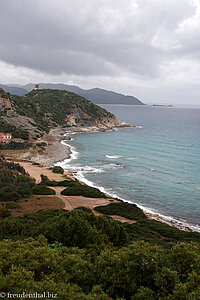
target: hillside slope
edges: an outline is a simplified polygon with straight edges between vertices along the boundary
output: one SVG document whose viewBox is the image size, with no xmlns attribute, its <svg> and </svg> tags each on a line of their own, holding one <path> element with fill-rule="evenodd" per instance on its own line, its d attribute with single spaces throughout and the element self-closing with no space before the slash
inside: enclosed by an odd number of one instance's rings
<svg viewBox="0 0 200 300">
<path fill-rule="evenodd" d="M 127 96 L 122 94 L 111 91 L 103 90 L 105 89 L 95 88 L 86 90 L 81 88 L 77 86 L 64 84 L 43 83 L 39 83 L 41 89 L 53 89 L 66 90 L 77 94 L 96 104 L 116 104 L 137 105 L 143 105 L 145 104 L 135 97 L 131 96 Z M 35 85 L 30 83 L 24 86 L 23 87 L 22 85 L 20 90 L 19 86 L 3 86 L 4 90 L 16 95 L 24 95 L 30 91 L 34 89 Z M 11 91 L 11 87 L 12 89 L 14 92 Z"/>
<path fill-rule="evenodd" d="M 31 125 L 42 131 L 48 132 L 51 128 L 60 127 L 66 127 L 77 126 L 86 127 L 95 126 L 104 129 L 126 125 L 120 122 L 115 116 L 104 109 L 73 93 L 62 90 L 52 90 L 45 89 L 41 90 L 34 90 L 24 96 L 11 95 L 1 90 L 1 99 L 3 99 L 9 103 L 9 116 L 2 112 L 2 118 L 6 121 L 10 123 L 19 121 L 19 115 L 21 119 L 26 118 Z M 22 125 L 26 128 L 26 123 Z"/>
</svg>

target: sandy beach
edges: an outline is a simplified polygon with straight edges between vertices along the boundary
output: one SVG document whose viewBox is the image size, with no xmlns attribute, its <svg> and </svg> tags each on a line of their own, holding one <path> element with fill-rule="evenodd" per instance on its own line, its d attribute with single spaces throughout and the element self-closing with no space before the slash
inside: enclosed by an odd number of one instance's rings
<svg viewBox="0 0 200 300">
<path fill-rule="evenodd" d="M 63 178 L 74 179 L 73 173 L 66 169 L 64 174 L 57 174 L 52 172 L 51 168 L 55 163 L 66 159 L 70 157 L 71 152 L 69 147 L 61 143 L 62 140 L 71 139 L 67 134 L 74 133 L 87 133 L 92 132 L 103 131 L 96 127 L 82 128 L 76 127 L 70 128 L 56 128 L 51 130 L 49 134 L 45 134 L 42 139 L 38 140 L 41 142 L 46 142 L 47 146 L 43 151 L 39 152 L 34 151 L 29 149 L 28 150 L 2 151 L 2 154 L 5 155 L 8 160 L 13 160 L 23 166 L 25 170 L 29 173 L 31 177 L 35 178 L 37 184 L 41 179 L 41 174 L 45 175 L 51 180 L 60 181 L 65 179 Z M 80 196 L 64 196 L 60 193 L 63 188 L 59 187 L 54 187 L 56 192 L 56 196 L 63 201 L 65 209 L 69 210 L 73 209 L 77 207 L 84 206 L 89 208 L 93 210 L 96 215 L 98 214 L 94 208 L 98 206 L 110 204 L 110 199 L 105 199 L 87 198 Z M 171 221 L 166 219 L 160 215 L 151 213 L 144 211 L 145 215 L 150 219 L 162 222 L 185 231 L 196 231 L 194 228 L 194 230 L 177 221 Z M 113 218 L 122 222 L 130 222 L 130 220 L 122 218 L 118 216 L 112 216 Z"/>
<path fill-rule="evenodd" d="M 22 211 L 26 212 L 24 207 L 27 207 L 31 213 L 33 213 L 41 209 L 45 209 L 54 208 L 53 201 L 56 202 L 59 200 L 61 200 L 63 204 L 57 203 L 56 204 L 59 208 L 63 208 L 67 210 L 71 210 L 78 207 L 86 207 L 92 210 L 95 215 L 103 215 L 95 211 L 95 207 L 107 205 L 112 202 L 119 202 L 111 198 L 92 198 L 81 196 L 65 196 L 60 193 L 65 187 L 50 187 L 56 191 L 55 196 L 34 196 L 29 199 L 28 203 L 23 203 L 23 200 L 19 203 L 22 205 L 23 204 Z M 46 176 L 51 180 L 60 181 L 67 179 L 73 179 L 73 176 L 71 172 L 67 170 L 62 174 L 53 173 L 50 167 L 39 165 L 32 162 L 24 161 L 19 161 L 18 159 L 18 163 L 28 172 L 31 177 L 35 179 L 36 183 L 39 183 L 41 180 L 41 176 L 42 174 Z M 114 215 L 110 215 L 110 217 L 118 221 L 123 222 L 134 223 L 137 221 L 127 219 L 119 216 Z M 13 215 L 21 215 L 21 211 L 20 213 L 16 213 Z M 42 202 L 41 200 L 46 200 Z M 46 201 L 46 206 L 44 205 Z"/>
</svg>

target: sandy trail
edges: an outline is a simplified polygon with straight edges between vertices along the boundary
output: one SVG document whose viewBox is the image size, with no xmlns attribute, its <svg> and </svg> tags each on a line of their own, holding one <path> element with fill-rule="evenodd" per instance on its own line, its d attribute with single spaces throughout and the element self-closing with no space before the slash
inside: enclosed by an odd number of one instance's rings
<svg viewBox="0 0 200 300">
<path fill-rule="evenodd" d="M 111 202 L 115 202 L 115 200 L 107 198 L 89 198 L 82 196 L 65 196 L 61 194 L 61 191 L 65 189 L 64 187 L 50 187 L 55 190 L 56 194 L 56 197 L 60 199 L 64 202 L 64 209 L 69 210 L 71 210 L 78 207 L 86 207 L 92 210 L 95 215 L 105 215 L 95 211 L 95 207 L 100 206 L 104 206 L 110 204 Z M 32 178 L 35 178 L 37 184 L 41 181 L 41 173 L 49 178 L 49 180 L 61 181 L 67 178 L 69 179 L 73 179 L 71 172 L 67 171 L 63 174 L 59 174 L 55 173 L 52 172 L 51 168 L 39 165 L 35 165 L 30 162 L 22 161 L 20 161 L 19 164 L 24 167 L 24 168 L 29 174 Z M 110 215 L 110 217 L 114 219 L 123 223 L 126 222 L 130 223 L 134 223 L 137 221 L 127 219 L 116 215 Z"/>
<path fill-rule="evenodd" d="M 72 210 L 74 207 L 73 208 L 73 204 L 70 200 L 69 197 L 65 196 L 62 195 L 61 192 L 64 188 L 62 187 L 50 187 L 55 190 L 56 194 L 56 198 L 57 197 L 63 201 L 65 205 L 64 208 L 64 209 L 68 210 Z"/>
</svg>

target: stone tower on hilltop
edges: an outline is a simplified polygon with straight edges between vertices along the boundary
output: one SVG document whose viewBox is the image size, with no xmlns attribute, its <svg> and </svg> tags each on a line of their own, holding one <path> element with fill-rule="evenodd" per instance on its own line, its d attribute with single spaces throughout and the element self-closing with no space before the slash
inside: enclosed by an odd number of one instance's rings
<svg viewBox="0 0 200 300">
<path fill-rule="evenodd" d="M 40 89 L 39 84 L 35 84 L 35 90 L 39 90 Z"/>
</svg>

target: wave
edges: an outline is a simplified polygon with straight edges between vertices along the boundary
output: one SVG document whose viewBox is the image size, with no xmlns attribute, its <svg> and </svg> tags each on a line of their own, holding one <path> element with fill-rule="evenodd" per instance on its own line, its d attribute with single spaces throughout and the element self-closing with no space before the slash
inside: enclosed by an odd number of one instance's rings
<svg viewBox="0 0 200 300">
<path fill-rule="evenodd" d="M 101 168 L 99 168 L 91 166 L 85 166 L 71 165 L 73 166 L 69 166 L 70 171 L 74 172 L 91 173 L 99 173 L 106 172 Z"/>
<path fill-rule="evenodd" d="M 99 186 L 95 184 L 91 181 L 85 178 L 84 173 L 80 171 L 75 174 L 74 173 L 75 179 L 76 178 L 82 182 L 92 187 L 98 188 L 100 191 L 108 195 L 113 198 L 117 198 L 121 200 L 130 204 L 136 204 L 140 209 L 146 213 L 151 215 L 152 218 L 165 223 L 171 226 L 173 226 L 183 230 L 200 232 L 200 227 L 197 225 L 188 223 L 187 221 L 183 220 L 176 219 L 172 217 L 164 215 L 160 213 L 156 210 L 150 209 L 152 208 L 145 207 L 135 202 L 125 199 L 118 195 L 114 193 L 115 192 L 111 189 L 107 189 L 101 186 Z"/>
<path fill-rule="evenodd" d="M 122 158 L 122 156 L 118 155 L 112 155 L 114 156 L 110 155 L 106 155 L 107 158 L 112 159 Z"/>
<path fill-rule="evenodd" d="M 86 184 L 93 187 L 98 188 L 98 189 L 111 197 L 120 199 L 125 202 L 127 202 L 131 204 L 135 204 L 146 213 L 150 214 L 151 217 L 159 221 L 163 222 L 167 224 L 184 230 L 200 232 L 200 226 L 193 224 L 189 223 L 185 220 L 172 217 L 161 214 L 159 211 L 146 207 L 135 202 L 127 199 L 122 198 L 121 196 L 116 194 L 112 189 L 107 189 L 101 186 L 96 185 L 95 183 L 87 179 L 84 175 L 88 173 L 99 173 L 111 170 L 115 168 L 124 167 L 126 166 L 118 163 L 104 164 L 100 168 L 95 166 L 75 166 L 69 165 L 70 161 L 77 159 L 79 154 L 75 147 L 67 143 L 69 141 L 62 141 L 60 142 L 70 148 L 71 153 L 70 158 L 66 159 L 63 161 L 56 164 L 62 166 L 63 168 L 67 168 L 74 172 L 74 177 Z M 119 158 L 119 155 L 106 155 L 107 158 Z M 154 168 L 149 170 L 154 171 Z M 198 185 L 196 188 L 199 189 Z"/>
<path fill-rule="evenodd" d="M 73 160 L 77 159 L 79 155 L 79 153 L 76 149 L 76 148 L 71 145 L 67 143 L 69 141 L 64 140 L 60 142 L 62 143 L 60 144 L 62 144 L 69 148 L 70 152 L 70 156 L 64 160 L 60 162 L 55 163 L 55 165 L 56 165 L 60 166 L 64 168 L 69 167 L 68 164 Z"/>
</svg>

